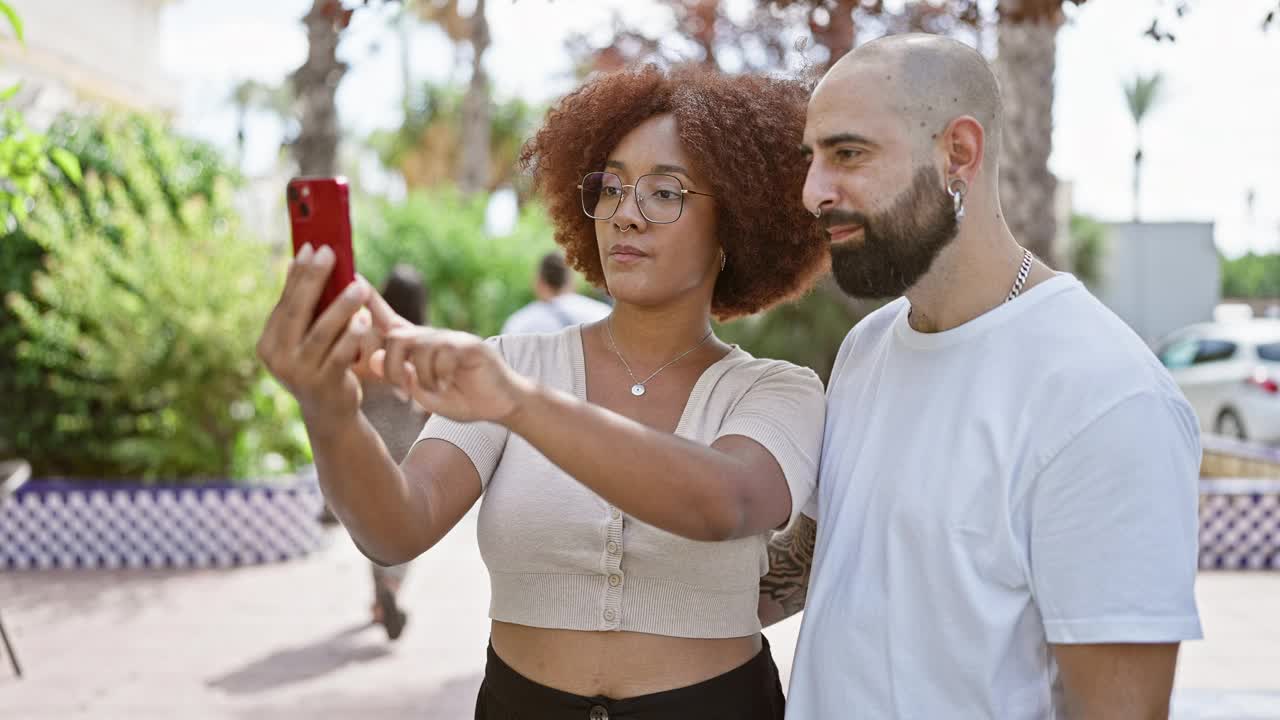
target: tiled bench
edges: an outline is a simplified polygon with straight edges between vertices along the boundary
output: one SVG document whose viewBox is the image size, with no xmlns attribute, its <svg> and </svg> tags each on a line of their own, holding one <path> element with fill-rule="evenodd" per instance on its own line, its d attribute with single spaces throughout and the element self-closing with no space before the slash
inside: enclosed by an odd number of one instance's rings
<svg viewBox="0 0 1280 720">
<path fill-rule="evenodd" d="M 1214 436 L 1205 436 L 1202 441 L 1204 452 L 1200 485 L 1200 565 L 1201 569 L 1280 569 L 1280 449 L 1263 447 Z"/>
<path fill-rule="evenodd" d="M 0 569 L 184 567 L 221 567 L 279 561 L 304 555 L 320 547 L 326 536 L 317 518 L 324 501 L 313 478 L 299 478 L 291 482 L 267 485 L 141 486 L 116 483 L 34 479 L 16 492 L 0 509 Z"/>
</svg>

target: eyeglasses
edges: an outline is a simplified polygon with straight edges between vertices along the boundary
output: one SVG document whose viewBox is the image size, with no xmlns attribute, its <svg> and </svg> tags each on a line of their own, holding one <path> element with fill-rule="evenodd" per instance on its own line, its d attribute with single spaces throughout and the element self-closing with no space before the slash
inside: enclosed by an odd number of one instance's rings
<svg viewBox="0 0 1280 720">
<path fill-rule="evenodd" d="M 578 186 L 581 194 L 582 208 L 587 216 L 596 220 L 607 220 L 613 217 L 619 209 L 628 189 L 634 190 L 637 205 L 643 217 L 651 223 L 666 224 L 675 222 L 681 216 L 686 195 L 714 196 L 684 188 L 680 178 L 665 174 L 647 174 L 639 177 L 634 185 L 625 185 L 619 176 L 610 172 L 593 172 L 587 174 Z"/>
</svg>

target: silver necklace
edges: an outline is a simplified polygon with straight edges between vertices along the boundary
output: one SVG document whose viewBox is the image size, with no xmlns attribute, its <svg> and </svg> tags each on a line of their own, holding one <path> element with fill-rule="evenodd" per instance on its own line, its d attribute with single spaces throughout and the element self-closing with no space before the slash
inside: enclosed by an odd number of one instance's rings
<svg viewBox="0 0 1280 720">
<path fill-rule="evenodd" d="M 1034 257 L 1030 250 L 1024 248 L 1022 260 L 1018 275 L 1012 288 L 1005 301 L 1006 303 L 1011 301 L 1019 296 L 1028 277 L 1033 264 Z"/>
<path fill-rule="evenodd" d="M 640 397 L 646 394 L 646 384 L 667 368 L 703 345 L 712 335 L 711 329 L 703 336 L 699 342 L 663 365 L 643 380 L 638 380 L 624 357 L 618 349 L 611 330 L 612 318 L 611 315 L 606 323 L 606 329 L 611 349 L 622 363 L 626 371 L 633 381 L 630 391 L 633 396 Z"/>
<path fill-rule="evenodd" d="M 1018 297 L 1022 291 L 1034 263 L 1034 256 L 1029 249 L 1024 249 L 1022 259 L 1018 274 L 1011 289 L 1004 302 L 1007 303 Z M 910 319 L 913 309 L 909 309 L 908 316 Z"/>
</svg>

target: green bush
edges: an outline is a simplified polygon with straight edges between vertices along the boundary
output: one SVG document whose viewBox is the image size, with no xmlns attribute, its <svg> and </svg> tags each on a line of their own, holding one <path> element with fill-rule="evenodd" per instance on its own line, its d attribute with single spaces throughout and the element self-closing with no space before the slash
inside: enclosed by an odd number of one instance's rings
<svg viewBox="0 0 1280 720">
<path fill-rule="evenodd" d="M 231 204 L 231 188 L 236 174 L 218 158 L 215 150 L 206 144 L 172 135 L 159 120 L 141 115 L 111 115 L 95 116 L 61 115 L 42 137 L 52 148 L 50 152 L 66 161 L 48 165 L 27 184 L 31 195 L 28 202 L 58 216 L 63 223 L 84 224 L 117 239 L 121 231 L 115 226 L 114 197 L 90 196 L 80 185 L 82 170 L 105 181 L 119 182 L 128 206 L 143 218 L 167 218 L 185 230 L 194 227 L 184 208 L 195 203 L 200 209 L 198 221 L 216 225 L 234 221 L 236 215 Z M 39 267 L 45 251 L 28 233 L 29 223 L 18 222 L 15 228 L 0 237 L 0 297 L 11 292 L 29 293 L 31 276 Z M 13 369 L 9 352 L 14 343 L 12 318 L 0 303 L 0 371 L 0 388 L 4 388 L 4 376 Z"/>
<path fill-rule="evenodd" d="M 1069 261 L 1071 272 L 1090 288 L 1096 287 L 1103 279 L 1105 261 L 1108 248 L 1108 231 L 1105 225 L 1089 216 L 1072 215 L 1069 225 L 1070 244 L 1069 251 Z"/>
<path fill-rule="evenodd" d="M 49 132 L 50 139 L 75 156 L 86 171 L 80 187 L 48 176 L 34 196 L 35 209 L 16 231 L 0 239 L 0 255 L 22 261 L 0 274 L 0 290 L 7 291 L 0 329 L 0 392 L 7 398 L 0 415 L 0 435 L 12 451 L 31 459 L 39 472 L 99 477 L 189 478 L 253 476 L 290 468 L 309 459 L 295 404 L 264 372 L 254 357 L 255 340 L 284 276 L 266 246 L 243 237 L 236 226 L 228 179 L 235 178 L 209 147 L 173 136 L 159 122 L 141 117 L 111 116 L 99 118 L 63 118 Z"/>
<path fill-rule="evenodd" d="M 395 263 L 406 263 L 420 270 L 430 289 L 430 324 L 471 332 L 483 336 L 497 335 L 507 316 L 533 299 L 531 284 L 539 258 L 554 247 L 552 228 L 539 205 L 527 202 L 511 235 L 497 239 L 484 233 L 484 215 L 488 198 L 482 195 L 467 197 L 449 188 L 415 193 L 398 203 L 370 199 L 354 209 L 356 269 L 376 286 L 380 286 Z"/>
</svg>

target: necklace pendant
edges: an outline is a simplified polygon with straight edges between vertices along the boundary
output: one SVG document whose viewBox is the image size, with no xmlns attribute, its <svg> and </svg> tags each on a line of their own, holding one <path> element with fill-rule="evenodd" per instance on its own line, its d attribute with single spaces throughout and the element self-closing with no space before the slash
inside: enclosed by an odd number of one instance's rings
<svg viewBox="0 0 1280 720">
<path fill-rule="evenodd" d="M 636 397 L 640 397 L 646 394 L 646 387 L 642 384 L 638 383 L 631 386 L 631 394 Z"/>
</svg>

